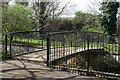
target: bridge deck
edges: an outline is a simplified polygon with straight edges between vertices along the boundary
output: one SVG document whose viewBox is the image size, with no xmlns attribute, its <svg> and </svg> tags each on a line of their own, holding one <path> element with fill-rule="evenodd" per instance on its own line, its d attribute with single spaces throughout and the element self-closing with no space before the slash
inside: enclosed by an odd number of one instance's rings
<svg viewBox="0 0 120 80">
<path fill-rule="evenodd" d="M 43 79 L 41 78 L 46 79 L 46 78 L 49 79 L 56 79 L 54 80 L 59 79 L 79 79 L 77 80 L 81 79 L 88 80 L 92 79 L 101 80 L 106 80 L 108 79 L 94 77 L 82 76 L 78 76 L 80 75 L 70 73 L 65 71 L 61 71 L 53 70 L 45 66 L 47 65 L 43 62 L 46 62 L 47 54 L 47 50 L 44 50 L 42 51 L 29 54 L 27 54 L 19 56 L 14 57 L 15 60 L 6 60 L 2 62 L 2 68 L 3 66 L 2 70 L 0 70 L 1 73 L 0 74 L 2 74 L 2 76 L 3 80 L 6 79 L 12 80 L 17 79 Z M 79 51 L 76 47 L 76 50 L 73 46 L 70 50 L 70 48 L 67 48 L 65 49 L 69 51 L 65 51 L 71 53 L 70 52 L 73 54 L 78 51 L 79 53 L 80 49 Z M 60 51 L 61 53 L 60 55 L 62 56 L 59 58 L 63 58 L 62 57 L 63 54 L 62 54 L 64 51 L 62 51 L 62 47 Z M 54 49 L 51 49 L 52 53 L 52 56 L 55 57 L 54 55 Z M 71 49 L 75 49 L 74 51 L 70 51 Z M 56 54 L 56 59 L 58 59 L 57 56 Z M 56 49 L 55 49 L 56 52 L 58 50 Z M 63 53 L 65 54 L 67 53 Z M 70 55 L 72 54 L 68 54 Z M 67 54 L 66 56 L 68 56 Z"/>
<path fill-rule="evenodd" d="M 84 53 L 86 53 L 88 49 L 86 48 L 87 49 L 83 49 L 79 47 L 69 47 L 65 48 L 58 48 L 52 49 L 54 48 L 50 49 L 50 61 L 56 61 L 65 57 L 67 58 L 65 59 L 68 59 L 75 56 L 79 54 L 79 52 Z M 46 62 L 47 60 L 47 50 L 45 49 L 46 50 L 41 50 L 41 51 L 28 54 L 24 54 L 24 55 L 14 57 L 14 58 L 18 58 L 23 60 L 27 60 L 28 62 L 33 61 L 37 62 L 35 63 L 40 62 Z M 103 51 L 103 49 L 90 49 L 90 51 L 94 51 L 92 52 L 96 51 L 100 53 L 104 52 Z"/>
<path fill-rule="evenodd" d="M 2 71 L 0 68 L 0 74 L 2 74 L 2 77 L 0 76 L 2 79 L 3 80 L 50 80 L 48 79 L 53 80 L 62 79 L 62 80 L 66 79 L 68 80 L 70 79 L 81 80 L 85 79 L 83 80 L 108 80 L 104 78 L 93 77 L 89 76 L 80 76 L 76 74 L 74 74 L 64 71 L 60 71 L 51 69 L 47 67 L 45 66 L 47 65 L 40 65 L 29 63 L 27 63 L 21 60 L 17 59 L 18 60 L 8 60 L 2 61 L 1 66 L 2 64 Z"/>
<path fill-rule="evenodd" d="M 40 71 L 36 69 L 42 68 L 40 67 L 41 66 L 44 68 L 43 66 L 46 66 L 47 65 L 43 62 L 46 62 L 47 56 L 47 50 L 42 50 L 44 51 L 34 52 L 36 53 L 27 54 L 19 56 L 14 57 L 16 60 L 16 57 L 18 61 L 14 61 L 14 59 L 11 64 L 11 60 L 10 62 L 4 62 L 3 67 L 4 65 L 3 72 L 4 70 L 3 75 L 4 78 L 10 77 L 10 78 L 12 77 L 13 78 L 15 74 L 17 74 L 16 77 L 17 78 L 19 78 L 20 77 L 21 79 L 21 76 L 24 77 L 24 76 L 21 75 L 22 74 L 20 73 L 27 74 L 27 76 L 31 76 L 32 78 L 32 74 L 28 72 L 25 71 L 28 70 L 31 72 L 32 72 L 36 71 L 34 72 L 38 72 Z M 66 59 L 70 59 L 70 58 L 80 54 L 81 51 L 81 53 L 85 53 L 89 50 L 88 49 L 84 49 L 77 47 L 70 47 L 66 48 L 62 49 L 64 48 L 59 48 L 53 49 L 53 48 L 49 51 L 51 51 L 50 53 L 51 61 L 55 61 L 55 62 L 61 59 L 63 59 L 64 56 Z M 67 74 L 66 76 L 66 72 L 64 75 L 62 72 L 58 72 L 60 73 L 58 74 L 56 72 L 52 72 L 53 73 L 51 76 L 53 75 L 53 77 L 57 76 L 57 75 L 63 74 L 66 79 Z M 19 69 L 17 68 L 12 67 L 12 65 L 12 64 L 16 65 L 18 65 L 17 63 L 23 64 L 24 65 L 20 68 Z M 103 52 L 103 49 L 91 49 L 88 51 L 93 52 L 93 50 L 96 51 L 101 52 L 99 53 Z M 48 68 L 47 70 L 45 69 L 47 71 L 45 72 L 43 70 L 43 73 L 48 73 L 50 72 L 47 72 Z M 45 77 L 48 76 L 46 77 L 51 77 L 46 75 L 50 75 L 49 74 L 45 74 Z M 32 64 L 34 63 L 37 64 L 41 65 L 40 66 L 37 65 Z M 40 73 L 39 73 L 40 75 L 34 75 L 36 76 L 40 76 L 42 74 Z M 11 65 L 8 67 L 7 65 L 10 63 Z M 34 68 L 36 70 L 32 71 L 33 70 L 32 68 L 34 67 Z M 9 74 L 9 73 L 13 73 L 14 74 Z M 34 66 L 31 68 L 30 66 Z M 59 53 L 59 54 L 56 53 L 60 52 Z M 30 65 L 28 63 L 31 63 Z M 54 73 L 56 74 L 54 76 Z M 15 73 L 14 71 L 15 68 Z M 44 78 L 44 75 L 42 75 L 43 76 Z M 25 62 L 23 62 L 24 60 Z M 26 61 L 27 63 L 25 63 Z M 19 72 L 20 74 L 18 74 Z M 85 78 L 84 76 L 83 78 Z M 36 67 L 37 66 L 39 67 Z M 24 68 L 25 67 L 27 68 Z"/>
</svg>

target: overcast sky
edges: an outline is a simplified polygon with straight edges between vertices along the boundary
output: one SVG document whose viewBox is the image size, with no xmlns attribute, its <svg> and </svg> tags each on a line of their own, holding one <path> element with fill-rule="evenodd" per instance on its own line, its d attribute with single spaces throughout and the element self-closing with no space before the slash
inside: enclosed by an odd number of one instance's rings
<svg viewBox="0 0 120 80">
<path fill-rule="evenodd" d="M 80 11 L 92 13 L 99 13 L 100 12 L 99 9 L 100 5 L 99 7 L 99 2 L 102 2 L 102 0 L 60 0 L 62 3 L 67 3 L 69 1 L 70 1 L 70 2 L 66 9 L 65 10 L 65 11 L 62 16 L 63 17 L 74 17 L 75 16 L 75 12 L 78 11 Z M 113 1 L 115 0 L 110 0 Z M 120 1 L 120 0 L 117 0 L 119 1 Z M 10 3 L 12 3 L 11 1 Z M 15 0 L 13 0 L 13 1 L 14 1 Z M 94 4 L 94 5 L 93 6 L 93 4 Z"/>
<path fill-rule="evenodd" d="M 70 17 L 73 16 L 71 17 L 75 16 L 75 12 L 78 11 L 89 12 L 93 13 L 91 12 L 95 11 L 99 12 L 99 7 L 101 7 L 97 5 L 99 5 L 99 2 L 103 1 L 101 0 L 71 0 L 68 7 L 67 7 L 69 11 L 66 12 L 69 12 L 65 14 L 62 16 L 66 16 Z M 66 2 L 67 2 L 67 1 L 66 0 Z M 94 4 L 94 5 L 93 6 L 93 4 Z M 70 5 L 71 5 L 71 6 L 70 7 Z"/>
</svg>

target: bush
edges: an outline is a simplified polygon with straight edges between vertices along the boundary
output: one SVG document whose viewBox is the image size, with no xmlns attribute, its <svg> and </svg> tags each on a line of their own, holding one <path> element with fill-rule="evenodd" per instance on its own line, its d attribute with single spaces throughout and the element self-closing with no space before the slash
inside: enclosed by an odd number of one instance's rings
<svg viewBox="0 0 120 80">
<path fill-rule="evenodd" d="M 85 19 L 86 14 L 80 11 L 79 11 L 75 13 L 75 16 L 73 20 L 72 19 L 72 24 L 73 24 L 76 30 L 81 30 L 84 25 L 85 27 L 85 22 L 84 24 L 86 17 Z"/>
<path fill-rule="evenodd" d="M 86 13 L 81 12 L 83 11 L 79 11 L 75 13 L 75 16 L 73 20 L 72 21 L 73 26 L 74 25 L 76 30 L 83 30 L 88 31 L 99 32 L 103 32 L 102 29 L 101 25 L 99 21 L 99 17 L 101 17 L 99 15 L 95 15 Z"/>
<path fill-rule="evenodd" d="M 13 5 L 6 5 L 6 7 L 3 7 L 2 10 L 2 28 L 3 32 L 8 32 L 9 34 L 9 32 L 24 31 L 32 30 L 33 28 L 33 24 L 30 22 L 32 22 L 32 18 L 30 16 L 32 15 L 32 11 L 27 7 L 24 5 L 17 4 Z"/>
<path fill-rule="evenodd" d="M 44 31 L 69 31 L 74 29 L 73 25 L 72 24 L 72 19 L 70 18 L 61 18 L 51 19 L 51 18 L 47 20 L 47 23 L 43 28 Z"/>
</svg>

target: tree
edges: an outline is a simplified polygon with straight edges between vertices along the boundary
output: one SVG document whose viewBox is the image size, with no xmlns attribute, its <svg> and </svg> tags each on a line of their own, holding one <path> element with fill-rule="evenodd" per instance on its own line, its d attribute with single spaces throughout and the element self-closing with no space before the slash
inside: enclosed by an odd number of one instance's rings
<svg viewBox="0 0 120 80">
<path fill-rule="evenodd" d="M 87 12 L 93 14 L 100 14 L 100 12 L 99 8 L 101 7 L 101 1 L 99 0 L 89 0 L 89 2 L 93 5 L 89 6 L 88 4 L 88 7 Z"/>
<path fill-rule="evenodd" d="M 29 3 L 28 1 L 23 1 L 23 2 L 20 0 L 14 0 L 15 3 L 27 6 Z"/>
<path fill-rule="evenodd" d="M 42 31 L 42 30 L 45 25 L 49 25 L 49 17 L 51 19 L 52 17 L 53 20 L 59 16 L 63 13 L 66 7 L 69 2 L 61 6 L 62 3 L 58 2 L 41 2 L 38 0 L 38 2 L 32 2 L 33 4 L 32 8 L 33 6 L 33 11 L 36 13 L 34 14 L 36 21 L 36 25 L 38 25 L 37 29 L 41 31 Z"/>
<path fill-rule="evenodd" d="M 75 16 L 73 20 L 72 21 L 73 26 L 74 25 L 76 30 L 84 30 L 97 32 L 100 31 L 98 32 L 102 32 L 101 28 L 99 27 L 101 26 L 99 22 L 99 18 L 98 20 L 99 16 L 99 15 L 87 13 L 81 12 L 83 11 L 79 11 L 75 13 Z"/>
<path fill-rule="evenodd" d="M 11 5 L 6 5 L 6 7 L 2 8 L 2 30 L 5 32 L 9 32 L 24 31 L 33 30 L 32 17 L 31 19 L 32 13 L 32 11 L 30 9 L 23 5 L 16 4 L 14 5 L 13 5 L 9 6 Z M 7 6 L 7 10 L 6 8 Z"/>
<path fill-rule="evenodd" d="M 109 38 L 116 35 L 117 34 L 116 29 L 116 25 L 117 17 L 116 19 L 117 11 L 118 6 L 119 8 L 119 3 L 117 1 L 113 2 L 112 2 L 106 1 L 108 2 L 103 2 L 100 4 L 103 6 L 99 9 L 102 11 L 101 16 L 101 22 L 104 30 L 109 36 Z M 110 40 L 111 40 L 111 39 L 110 38 Z"/>
<path fill-rule="evenodd" d="M 83 23 L 85 22 L 85 18 L 86 14 L 81 11 L 79 11 L 75 13 L 75 16 L 72 22 L 72 23 L 75 27 L 76 31 L 77 30 L 83 29 L 81 28 L 86 25 Z"/>
</svg>

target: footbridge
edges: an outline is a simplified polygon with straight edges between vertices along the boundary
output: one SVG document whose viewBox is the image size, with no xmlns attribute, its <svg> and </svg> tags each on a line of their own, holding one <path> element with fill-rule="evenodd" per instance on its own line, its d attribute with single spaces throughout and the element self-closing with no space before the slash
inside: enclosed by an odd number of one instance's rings
<svg viewBox="0 0 120 80">
<path fill-rule="evenodd" d="M 9 34 L 9 39 L 7 34 L 5 37 L 5 46 L 5 52 L 6 56 L 8 56 L 12 57 L 21 55 L 31 53 L 37 52 L 44 51 L 44 54 L 38 53 L 44 58 L 44 62 L 46 63 L 48 67 L 53 68 L 60 70 L 63 70 L 71 72 L 76 74 L 85 75 L 95 76 L 104 77 L 109 77 L 120 78 L 120 46 L 116 41 L 114 37 L 110 37 L 106 34 L 94 32 L 82 31 L 72 31 L 58 32 L 41 34 L 39 31 L 29 31 L 25 32 L 13 32 Z"/>
</svg>

